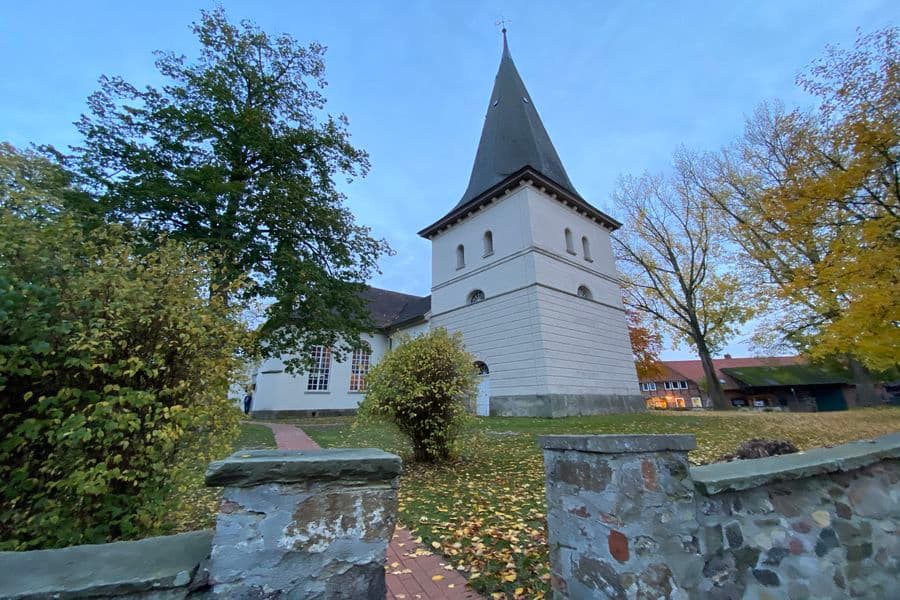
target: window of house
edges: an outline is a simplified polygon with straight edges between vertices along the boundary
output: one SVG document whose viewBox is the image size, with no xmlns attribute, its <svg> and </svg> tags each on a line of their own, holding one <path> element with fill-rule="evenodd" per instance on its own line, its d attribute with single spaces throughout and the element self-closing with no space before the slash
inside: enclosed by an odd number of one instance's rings
<svg viewBox="0 0 900 600">
<path fill-rule="evenodd" d="M 664 389 L 667 390 L 673 390 L 678 389 L 678 382 L 674 381 L 665 381 L 664 384 Z"/>
<path fill-rule="evenodd" d="M 464 246 L 461 244 L 457 246 L 456 253 L 456 268 L 461 269 L 465 267 L 465 255 Z"/>
<path fill-rule="evenodd" d="M 370 361 L 370 352 L 363 349 L 355 349 L 352 355 L 351 362 L 350 391 L 354 391 L 361 392 L 366 390 L 366 377 L 369 369 Z"/>
<path fill-rule="evenodd" d="M 483 239 L 484 251 L 484 257 L 489 256 L 493 254 L 493 239 L 492 232 L 489 230 L 484 233 Z"/>
<path fill-rule="evenodd" d="M 665 398 L 660 397 L 651 397 L 646 400 L 646 404 L 647 408 L 652 409 L 664 409 L 668 408 L 668 406 Z"/>
<path fill-rule="evenodd" d="M 311 351 L 312 357 L 312 365 L 309 371 L 308 376 L 307 391 L 328 391 L 331 361 L 331 351 L 330 347 L 322 346 L 314 346 Z"/>
<path fill-rule="evenodd" d="M 578 287 L 577 292 L 577 296 L 582 298 L 589 299 L 593 299 L 592 293 L 588 287 L 583 285 Z"/>
<path fill-rule="evenodd" d="M 587 237 L 583 235 L 582 240 L 583 255 L 585 260 L 592 261 L 591 253 L 590 248 L 590 243 Z"/>
<path fill-rule="evenodd" d="M 688 387 L 688 383 L 686 380 L 682 380 L 678 382 L 678 385 L 679 389 L 687 389 Z"/>
<path fill-rule="evenodd" d="M 677 397 L 676 399 L 675 397 L 675 406 L 682 409 L 686 408 L 685 398 L 681 397 Z"/>
<path fill-rule="evenodd" d="M 656 391 L 657 387 L 655 382 L 644 382 L 640 384 L 643 391 Z"/>
<path fill-rule="evenodd" d="M 573 239 L 572 234 L 570 229 L 566 228 L 564 231 L 565 236 L 566 250 L 569 254 L 576 255 L 574 248 Z"/>
<path fill-rule="evenodd" d="M 482 301 L 485 299 L 485 295 L 483 291 L 479 290 L 473 290 L 469 295 L 467 300 L 468 304 L 474 304 Z"/>
</svg>

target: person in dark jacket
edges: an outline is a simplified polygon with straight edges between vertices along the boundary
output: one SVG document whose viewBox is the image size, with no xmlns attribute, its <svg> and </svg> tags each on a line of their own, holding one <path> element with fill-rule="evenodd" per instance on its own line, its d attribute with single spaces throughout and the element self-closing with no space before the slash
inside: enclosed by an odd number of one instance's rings
<svg viewBox="0 0 900 600">
<path fill-rule="evenodd" d="M 243 399 L 243 411 L 245 415 L 249 415 L 250 413 L 252 402 L 252 394 L 248 392 Z"/>
</svg>

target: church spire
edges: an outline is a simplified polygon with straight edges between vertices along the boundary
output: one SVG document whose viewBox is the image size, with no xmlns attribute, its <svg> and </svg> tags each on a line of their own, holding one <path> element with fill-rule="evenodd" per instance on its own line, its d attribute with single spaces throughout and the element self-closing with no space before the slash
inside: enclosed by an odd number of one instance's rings
<svg viewBox="0 0 900 600">
<path fill-rule="evenodd" d="M 532 100 L 514 65 L 508 45 L 505 26 L 502 30 L 503 36 L 503 51 L 468 186 L 456 208 L 461 207 L 474 199 L 480 194 L 525 167 L 530 167 L 577 196 L 576 192 L 544 127 Z"/>
</svg>

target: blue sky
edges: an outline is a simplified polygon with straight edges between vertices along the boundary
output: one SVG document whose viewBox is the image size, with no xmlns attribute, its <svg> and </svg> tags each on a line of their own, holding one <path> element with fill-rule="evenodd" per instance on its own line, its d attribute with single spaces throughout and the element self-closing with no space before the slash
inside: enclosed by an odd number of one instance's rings
<svg viewBox="0 0 900 600">
<path fill-rule="evenodd" d="M 895 0 L 813 1 L 643 2 L 623 1 L 351 2 L 309 1 L 222 2 L 232 20 L 248 17 L 269 32 L 287 32 L 302 41 L 319 41 L 327 46 L 328 111 L 348 115 L 354 143 L 370 152 L 373 168 L 368 177 L 345 187 L 349 204 L 359 221 L 390 242 L 398 255 L 385 259 L 373 285 L 424 295 L 430 291 L 430 244 L 415 234 L 456 204 L 466 186 L 501 49 L 501 36 L 495 23 L 501 15 L 509 20 L 509 48 L 575 187 L 590 202 L 615 214 L 610 198 L 620 174 L 666 169 L 673 151 L 681 144 L 700 150 L 713 150 L 739 134 L 745 116 L 760 102 L 778 97 L 790 105 L 810 102 L 793 84 L 796 73 L 820 54 L 828 43 L 852 45 L 858 27 L 865 33 L 900 21 L 900 4 Z M 175 1 L 133 2 L 114 1 L 48 2 L 6 2 L 0 17 L 0 56 L 5 57 L 0 83 L 0 139 L 21 146 L 34 142 L 64 147 L 79 141 L 74 125 L 101 74 L 118 75 L 135 84 L 160 84 L 151 52 L 160 48 L 194 55 L 198 47 L 188 26 L 210 2 Z M 745 341 L 738 338 L 726 349 L 735 355 L 749 353 Z M 688 351 L 666 351 L 666 357 L 689 357 Z"/>
</svg>

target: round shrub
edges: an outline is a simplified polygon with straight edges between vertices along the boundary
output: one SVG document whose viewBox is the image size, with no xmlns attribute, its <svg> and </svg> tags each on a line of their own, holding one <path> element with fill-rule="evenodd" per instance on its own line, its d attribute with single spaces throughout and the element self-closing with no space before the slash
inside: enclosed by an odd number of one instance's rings
<svg viewBox="0 0 900 600">
<path fill-rule="evenodd" d="M 476 392 L 477 376 L 473 356 L 464 349 L 461 333 L 449 334 L 445 328 L 436 328 L 415 338 L 406 336 L 373 367 L 367 377 L 367 396 L 359 411 L 362 418 L 377 418 L 392 423 L 408 438 L 412 446 L 415 460 L 429 462 L 444 460 L 451 456 L 454 443 L 461 431 L 466 419 L 466 406 L 471 404 Z"/>
</svg>

